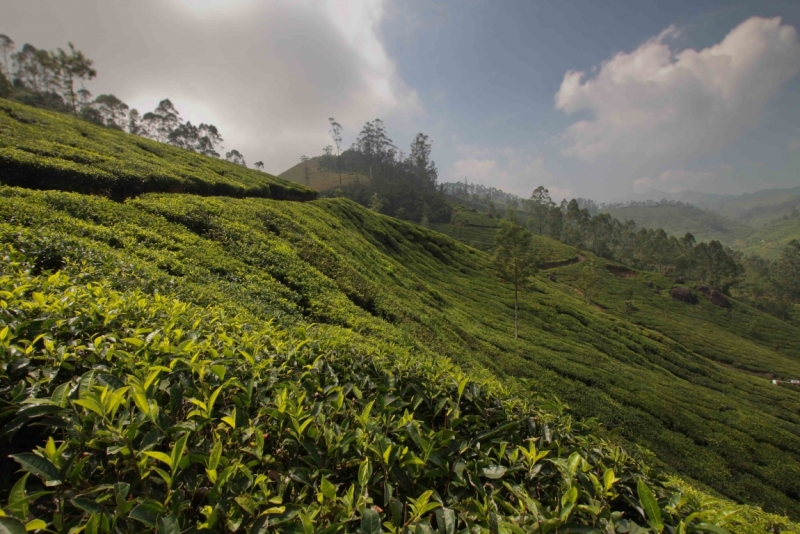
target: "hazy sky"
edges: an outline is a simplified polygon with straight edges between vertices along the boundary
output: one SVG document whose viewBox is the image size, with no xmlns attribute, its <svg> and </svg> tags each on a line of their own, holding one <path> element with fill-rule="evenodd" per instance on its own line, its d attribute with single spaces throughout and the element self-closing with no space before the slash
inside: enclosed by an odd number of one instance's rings
<svg viewBox="0 0 800 534">
<path fill-rule="evenodd" d="M 70 41 L 95 60 L 99 76 L 87 85 L 94 94 L 113 93 L 141 112 L 152 110 L 160 99 L 169 97 L 187 119 L 217 124 L 225 139 L 225 149 L 240 149 L 249 164 L 262 159 L 268 171 L 277 174 L 329 144 L 327 117 L 334 116 L 345 128 L 345 145 L 349 147 L 365 121 L 382 117 L 396 146 L 407 151 L 411 139 L 419 130 L 431 136 L 441 180 L 480 182 L 527 196 L 538 185 L 548 186 L 555 196 L 572 195 L 608 200 L 647 190 L 737 193 L 772 187 L 800 185 L 800 3 L 775 1 L 632 1 L 388 0 L 341 1 L 183 0 L 0 0 L 0 31 L 16 41 L 54 50 Z"/>
</svg>

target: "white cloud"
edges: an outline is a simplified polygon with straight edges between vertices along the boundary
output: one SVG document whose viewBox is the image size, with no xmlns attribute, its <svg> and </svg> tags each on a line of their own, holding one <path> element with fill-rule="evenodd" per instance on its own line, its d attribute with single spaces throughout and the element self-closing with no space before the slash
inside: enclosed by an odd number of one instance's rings
<svg viewBox="0 0 800 534">
<path fill-rule="evenodd" d="M 683 166 L 695 156 L 713 152 L 734 141 L 745 129 L 756 125 L 766 104 L 780 89 L 782 84 L 800 72 L 800 45 L 795 28 L 781 24 L 780 18 L 768 19 L 752 17 L 733 29 L 720 43 L 699 51 L 689 49 L 675 53 L 666 41 L 677 32 L 671 27 L 630 53 L 619 53 L 602 64 L 595 74 L 587 77 L 585 72 L 568 71 L 555 98 L 556 107 L 568 113 L 588 111 L 593 117 L 573 123 L 563 135 L 567 145 L 561 153 L 592 162 L 606 157 L 626 168 L 656 174 L 666 169 Z M 639 187 L 648 185 L 647 178 L 638 183 Z"/>
<path fill-rule="evenodd" d="M 452 174 L 457 181 L 459 177 L 469 180 L 480 182 L 485 184 L 490 182 L 494 179 L 497 165 L 497 162 L 493 159 L 464 159 L 456 161 L 453 165 L 453 170 Z"/>
</svg>

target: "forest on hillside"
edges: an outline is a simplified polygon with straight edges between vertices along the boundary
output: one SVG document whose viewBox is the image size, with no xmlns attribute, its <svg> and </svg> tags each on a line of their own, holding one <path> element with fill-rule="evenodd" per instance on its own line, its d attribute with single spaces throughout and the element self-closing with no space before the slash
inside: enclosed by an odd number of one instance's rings
<svg viewBox="0 0 800 534">
<path fill-rule="evenodd" d="M 607 213 L 599 213 L 600 206 L 588 199 L 563 200 L 558 204 L 552 200 L 548 190 L 542 186 L 536 187 L 530 198 L 525 199 L 491 188 L 466 183 L 442 184 L 449 197 L 479 205 L 494 217 L 519 218 L 527 228 L 538 234 L 554 238 L 566 244 L 637 269 L 654 271 L 680 279 L 694 280 L 729 295 L 733 293 L 748 300 L 751 304 L 784 320 L 797 320 L 793 305 L 800 303 L 800 241 L 792 240 L 784 246 L 779 259 L 772 260 L 735 251 L 716 240 L 699 243 L 690 232 L 678 238 L 669 234 L 663 229 L 637 228 L 636 223 L 630 220 L 623 222 Z M 666 201 L 669 205 L 704 212 L 698 208 L 680 203 Z M 648 205 L 662 205 L 662 203 L 644 203 Z"/>
</svg>

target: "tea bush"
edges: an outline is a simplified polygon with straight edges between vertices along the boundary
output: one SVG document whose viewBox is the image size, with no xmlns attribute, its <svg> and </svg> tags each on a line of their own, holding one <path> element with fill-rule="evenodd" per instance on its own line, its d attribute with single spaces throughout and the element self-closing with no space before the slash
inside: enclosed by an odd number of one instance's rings
<svg viewBox="0 0 800 534">
<path fill-rule="evenodd" d="M 770 369 L 785 376 L 800 376 L 800 332 L 735 300 L 732 314 L 714 306 L 692 307 L 652 293 L 645 281 L 661 285 L 672 282 L 649 272 L 622 279 L 603 267 L 606 263 L 587 254 L 585 262 L 557 269 L 558 283 L 539 275 L 520 301 L 520 340 L 513 342 L 513 292 L 493 275 L 488 256 L 432 231 L 376 214 L 342 198 L 301 203 L 178 195 L 147 195 L 121 204 L 80 194 L 0 188 L 0 243 L 11 244 L 35 260 L 36 270 L 61 270 L 79 283 L 110 283 L 115 290 L 168 294 L 201 307 L 212 305 L 239 317 L 272 318 L 286 328 L 316 323 L 341 328 L 385 346 L 400 347 L 424 361 L 446 356 L 473 376 L 492 373 L 525 398 L 558 396 L 579 418 L 594 417 L 617 433 L 616 442 L 641 445 L 654 452 L 657 467 L 697 480 L 737 501 L 758 504 L 773 512 L 800 517 L 796 496 L 800 487 L 800 440 L 798 436 L 800 394 L 790 387 L 774 386 L 751 367 Z M 601 270 L 601 290 L 590 306 L 570 286 L 573 273 L 591 263 Z M 637 313 L 625 316 L 621 305 L 633 287 Z M 758 317 L 761 339 L 752 338 L 745 327 Z"/>
<path fill-rule="evenodd" d="M 719 527 L 738 521 L 733 509 L 704 509 L 648 477 L 640 462 L 561 412 L 543 410 L 493 382 L 473 380 L 444 358 L 421 359 L 408 352 L 378 346 L 338 328 L 297 326 L 288 329 L 274 322 L 243 320 L 215 308 L 200 308 L 176 299 L 137 291 L 117 292 L 104 283 L 78 284 L 60 272 L 36 274 L 36 261 L 6 246 L 0 259 L 0 396 L 1 438 L 8 441 L 21 474 L 7 494 L 0 522 L 2 532 L 41 530 L 57 532 L 270 532 L 442 532 L 640 532 L 645 527 L 657 532 L 723 532 Z"/>
</svg>

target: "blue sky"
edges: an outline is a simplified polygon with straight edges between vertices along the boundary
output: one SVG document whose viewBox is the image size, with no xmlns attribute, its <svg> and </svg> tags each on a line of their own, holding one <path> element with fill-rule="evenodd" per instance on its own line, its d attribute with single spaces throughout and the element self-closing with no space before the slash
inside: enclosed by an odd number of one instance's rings
<svg viewBox="0 0 800 534">
<path fill-rule="evenodd" d="M 7 0 L 0 9 L 0 33 L 45 48 L 64 47 L 69 40 L 96 60 L 99 76 L 88 85 L 95 94 L 112 92 L 144 113 L 169 96 L 187 119 L 214 122 L 224 133 L 226 148 L 239 148 L 250 163 L 263 159 L 269 172 L 278 173 L 297 162 L 301 154 L 317 155 L 328 142 L 327 118 L 334 115 L 345 128 L 345 145 L 351 144 L 365 120 L 382 117 L 398 147 L 404 149 L 419 130 L 431 135 L 441 179 L 478 181 L 527 196 L 538 184 L 548 186 L 556 197 L 583 196 L 605 201 L 653 190 L 673 192 L 690 189 L 727 194 L 800 184 L 800 75 L 800 4 L 793 2 L 663 1 L 548 2 L 496 0 L 425 1 L 421 0 L 298 0 L 278 2 L 255 0 L 71 0 Z"/>
</svg>

